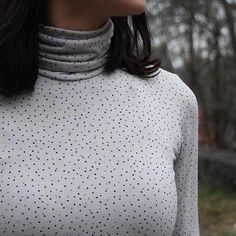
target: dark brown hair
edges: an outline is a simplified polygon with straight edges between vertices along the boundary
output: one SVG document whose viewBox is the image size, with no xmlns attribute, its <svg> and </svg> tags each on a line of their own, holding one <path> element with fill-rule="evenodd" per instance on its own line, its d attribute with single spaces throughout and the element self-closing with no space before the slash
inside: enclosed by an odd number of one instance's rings
<svg viewBox="0 0 236 236">
<path fill-rule="evenodd" d="M 12 0 L 8 1 L 4 0 L 0 0 L 0 94 L 8 97 L 24 90 L 33 91 L 38 74 L 38 24 L 43 22 L 46 10 L 46 0 Z M 114 34 L 111 42 L 107 64 L 105 66 L 105 71 L 109 72 L 119 68 L 124 67 L 129 73 L 140 76 L 144 78 L 150 78 L 150 74 L 158 70 L 160 66 L 160 60 L 156 58 L 151 61 L 152 52 L 151 43 L 151 35 L 145 11 L 139 15 L 120 17 L 111 17 L 114 24 Z M 142 41 L 141 47 L 139 43 L 139 36 Z M 129 19 L 132 19 L 131 24 L 129 24 Z"/>
</svg>

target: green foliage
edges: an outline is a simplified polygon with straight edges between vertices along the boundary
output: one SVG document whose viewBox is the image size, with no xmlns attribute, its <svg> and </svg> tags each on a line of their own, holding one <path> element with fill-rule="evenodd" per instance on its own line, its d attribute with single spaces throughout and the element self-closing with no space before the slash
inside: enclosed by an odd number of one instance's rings
<svg viewBox="0 0 236 236">
<path fill-rule="evenodd" d="M 231 191 L 224 188 L 224 186 L 208 183 L 203 183 L 199 182 L 199 208 L 201 235 L 204 236 L 236 236 L 236 191 Z"/>
</svg>

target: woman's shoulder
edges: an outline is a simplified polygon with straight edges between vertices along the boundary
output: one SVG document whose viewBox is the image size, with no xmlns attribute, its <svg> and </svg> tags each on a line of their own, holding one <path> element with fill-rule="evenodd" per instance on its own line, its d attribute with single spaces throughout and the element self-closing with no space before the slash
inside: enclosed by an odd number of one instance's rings
<svg viewBox="0 0 236 236">
<path fill-rule="evenodd" d="M 198 101 L 194 91 L 190 87 L 178 74 L 168 71 L 162 68 L 160 68 L 158 73 L 155 77 L 156 82 L 162 84 L 170 93 L 170 94 L 179 99 L 185 103 L 190 103 L 195 106 L 199 105 L 198 104 Z"/>
<path fill-rule="evenodd" d="M 182 80 L 182 78 L 176 73 L 171 72 L 166 70 L 162 68 L 159 68 L 155 73 L 151 74 L 152 78 L 149 79 L 143 78 L 140 76 L 135 75 L 131 74 L 126 70 L 122 68 L 123 69 L 120 69 L 116 70 L 115 74 L 112 75 L 113 79 L 115 76 L 117 81 L 117 78 L 120 83 L 119 78 L 126 83 L 127 83 L 131 86 L 140 87 L 145 87 L 146 92 L 150 88 L 150 92 L 163 93 L 170 98 L 176 99 L 185 102 L 191 102 L 197 103 L 197 99 L 195 94 L 188 84 Z"/>
</svg>

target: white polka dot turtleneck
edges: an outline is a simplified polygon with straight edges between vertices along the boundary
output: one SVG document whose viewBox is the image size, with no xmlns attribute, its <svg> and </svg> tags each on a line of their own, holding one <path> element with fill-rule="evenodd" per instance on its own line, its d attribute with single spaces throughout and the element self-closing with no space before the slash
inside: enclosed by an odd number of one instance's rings
<svg viewBox="0 0 236 236">
<path fill-rule="evenodd" d="M 198 107 L 197 100 L 193 92 L 178 76 L 163 69 L 151 79 L 144 79 L 120 69 L 108 74 L 100 70 L 105 61 L 113 31 L 113 21 L 109 20 L 100 28 L 94 31 L 71 31 L 40 25 L 40 68 L 34 91 L 10 98 L 0 97 L 0 236 L 9 236 L 116 236 L 199 236 L 198 205 Z"/>
<path fill-rule="evenodd" d="M 77 31 L 59 28 L 47 25 L 39 24 L 39 74 L 55 79 L 68 80 L 75 80 L 89 78 L 93 77 L 102 72 L 107 59 L 110 44 L 114 31 L 114 25 L 111 19 L 109 18 L 99 29 L 88 31 Z"/>
</svg>

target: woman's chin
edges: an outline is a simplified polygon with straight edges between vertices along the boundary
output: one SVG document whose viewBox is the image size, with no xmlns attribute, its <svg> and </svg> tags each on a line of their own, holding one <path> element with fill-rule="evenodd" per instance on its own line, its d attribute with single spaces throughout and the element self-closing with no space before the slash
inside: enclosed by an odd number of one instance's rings
<svg viewBox="0 0 236 236">
<path fill-rule="evenodd" d="M 134 8 L 131 10 L 133 10 L 133 14 L 136 15 L 140 14 L 145 11 L 146 4 L 146 0 L 131 0 L 129 1 L 130 7 L 130 8 Z"/>
<path fill-rule="evenodd" d="M 144 0 L 122 0 L 118 1 L 117 9 L 114 9 L 114 13 L 118 16 L 138 15 L 144 12 L 146 7 L 146 1 Z"/>
</svg>

